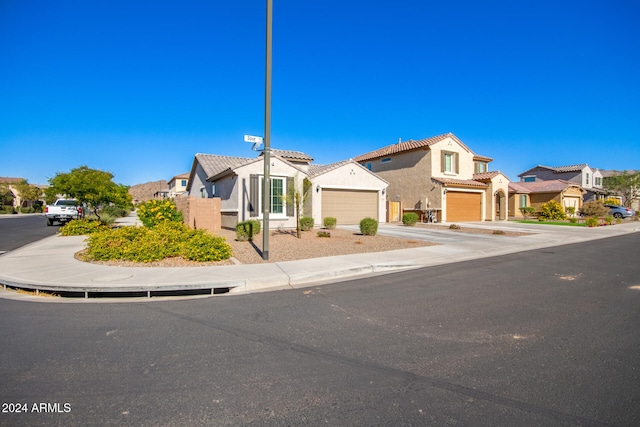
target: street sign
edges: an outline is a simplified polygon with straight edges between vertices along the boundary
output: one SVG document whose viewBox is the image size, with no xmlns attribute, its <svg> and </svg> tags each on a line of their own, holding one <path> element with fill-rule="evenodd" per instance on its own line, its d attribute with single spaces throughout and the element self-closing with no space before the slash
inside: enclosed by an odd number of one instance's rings
<svg viewBox="0 0 640 427">
<path fill-rule="evenodd" d="M 244 135 L 244 141 L 247 142 L 261 144 L 263 143 L 263 137 L 247 135 Z"/>
</svg>

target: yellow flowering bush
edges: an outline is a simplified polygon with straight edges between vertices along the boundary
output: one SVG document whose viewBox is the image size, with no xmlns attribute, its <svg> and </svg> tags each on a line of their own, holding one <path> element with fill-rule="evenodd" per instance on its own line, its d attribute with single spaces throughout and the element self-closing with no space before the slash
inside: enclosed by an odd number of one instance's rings
<svg viewBox="0 0 640 427">
<path fill-rule="evenodd" d="M 122 260 L 138 262 L 151 262 L 170 257 L 182 257 L 186 259 L 200 262 L 217 261 L 227 259 L 233 254 L 231 247 L 224 238 L 211 235 L 202 230 L 189 230 L 183 223 L 164 221 L 152 228 L 138 227 L 126 227 L 94 233 L 89 236 L 87 243 L 87 258 L 95 260 Z"/>
<path fill-rule="evenodd" d="M 175 203 L 172 200 L 166 199 L 164 200 L 152 200 L 143 203 L 138 206 L 137 213 L 138 217 L 145 227 L 152 228 L 161 223 L 166 221 L 175 222 L 182 222 L 183 220 L 182 213 L 177 210 Z"/>
</svg>

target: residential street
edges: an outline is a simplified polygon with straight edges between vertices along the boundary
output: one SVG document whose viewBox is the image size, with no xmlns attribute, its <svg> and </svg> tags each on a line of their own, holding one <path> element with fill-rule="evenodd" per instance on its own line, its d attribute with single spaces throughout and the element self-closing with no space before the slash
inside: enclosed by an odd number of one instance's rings
<svg viewBox="0 0 640 427">
<path fill-rule="evenodd" d="M 429 268 L 306 289 L 182 301 L 135 303 L 41 303 L 0 300 L 1 339 L 0 394 L 3 404 L 0 425 L 54 425 L 75 426 L 98 425 L 446 425 L 639 425 L 640 413 L 638 406 L 640 375 L 639 289 L 637 255 L 638 233 L 622 237 Z M 6 413 L 23 403 L 28 413 Z M 48 408 L 50 413 L 36 413 L 33 409 Z"/>
</svg>

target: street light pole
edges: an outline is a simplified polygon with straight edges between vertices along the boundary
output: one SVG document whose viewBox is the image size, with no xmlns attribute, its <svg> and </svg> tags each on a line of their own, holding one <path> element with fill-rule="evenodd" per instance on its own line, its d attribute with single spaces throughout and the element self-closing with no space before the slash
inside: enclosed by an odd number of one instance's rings
<svg viewBox="0 0 640 427">
<path fill-rule="evenodd" d="M 269 260 L 269 216 L 271 200 L 270 157 L 271 95 L 272 52 L 272 0 L 266 0 L 266 55 L 265 86 L 265 103 L 264 138 L 264 150 L 263 154 L 264 170 L 263 197 L 263 251 L 262 249 L 263 260 Z"/>
</svg>

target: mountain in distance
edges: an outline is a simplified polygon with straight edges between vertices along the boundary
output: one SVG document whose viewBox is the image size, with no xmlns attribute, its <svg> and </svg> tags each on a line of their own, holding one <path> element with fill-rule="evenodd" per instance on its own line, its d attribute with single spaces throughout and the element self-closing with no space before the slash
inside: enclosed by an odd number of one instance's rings
<svg viewBox="0 0 640 427">
<path fill-rule="evenodd" d="M 168 184 L 166 180 L 159 180 L 157 181 L 149 182 L 132 186 L 129 189 L 129 194 L 131 194 L 134 204 L 148 201 L 153 199 L 155 193 L 159 191 L 168 189 Z"/>
</svg>

